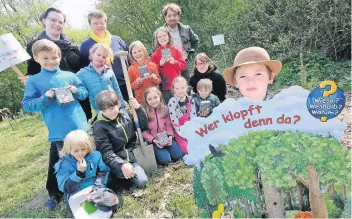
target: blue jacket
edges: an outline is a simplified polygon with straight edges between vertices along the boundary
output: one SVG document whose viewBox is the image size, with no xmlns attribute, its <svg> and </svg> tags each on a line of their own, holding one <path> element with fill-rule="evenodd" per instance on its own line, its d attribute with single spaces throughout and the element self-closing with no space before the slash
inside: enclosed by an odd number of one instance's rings
<svg viewBox="0 0 352 219">
<path fill-rule="evenodd" d="M 103 162 L 102 158 L 101 153 L 97 151 L 93 151 L 93 152 L 87 155 L 85 159 L 87 165 L 85 173 L 77 171 L 77 160 L 70 154 L 66 155 L 59 160 L 54 166 L 59 188 L 60 191 L 64 192 L 67 198 L 72 195 L 82 190 L 87 187 L 94 185 L 100 187 L 106 187 L 109 171 L 110 173 L 110 168 Z"/>
<path fill-rule="evenodd" d="M 43 119 L 49 131 L 49 142 L 58 141 L 62 141 L 69 132 L 77 129 L 88 130 L 88 124 L 84 113 L 77 99 L 84 100 L 87 96 L 88 92 L 76 75 L 70 72 L 62 71 L 59 69 L 51 71 L 42 68 L 39 73 L 29 78 L 26 84 L 23 100 L 22 101 L 23 109 L 28 112 L 32 112 L 41 111 Z M 51 99 L 45 95 L 45 92 L 52 88 L 64 87 L 64 86 L 69 84 L 76 86 L 78 90 L 76 94 L 74 94 L 74 102 L 68 105 L 60 106 L 56 98 Z"/>
<path fill-rule="evenodd" d="M 96 42 L 90 36 L 89 38 L 83 41 L 80 47 L 80 50 L 82 58 L 82 66 L 88 66 L 90 62 L 89 59 L 89 50 Z M 116 56 L 112 65 L 113 71 L 117 79 L 119 85 L 123 85 L 126 83 L 124 77 L 120 59 L 120 57 Z M 128 46 L 119 36 L 111 35 L 111 39 L 112 41 L 111 46 L 110 46 L 113 52 L 114 53 L 120 51 L 129 51 Z M 125 59 L 126 65 L 128 68 L 129 64 L 127 57 Z"/>
<path fill-rule="evenodd" d="M 115 76 L 111 68 L 108 68 L 101 74 L 98 73 L 93 66 L 90 65 L 84 68 L 83 68 L 76 74 L 77 76 L 88 90 L 89 96 L 89 100 L 96 113 L 100 111 L 97 105 L 96 104 L 96 97 L 101 91 L 106 90 L 112 90 L 116 92 L 121 102 L 121 106 L 123 109 L 126 105 L 122 95 Z"/>
</svg>

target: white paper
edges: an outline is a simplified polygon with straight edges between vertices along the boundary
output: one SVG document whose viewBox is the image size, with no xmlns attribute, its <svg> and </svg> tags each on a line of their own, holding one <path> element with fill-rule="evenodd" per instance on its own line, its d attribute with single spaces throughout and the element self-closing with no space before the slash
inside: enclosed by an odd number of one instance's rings
<svg viewBox="0 0 352 219">
<path fill-rule="evenodd" d="M 222 34 L 218 35 L 212 36 L 213 43 L 215 46 L 218 45 L 225 44 L 224 37 L 224 36 L 225 35 Z"/>
</svg>

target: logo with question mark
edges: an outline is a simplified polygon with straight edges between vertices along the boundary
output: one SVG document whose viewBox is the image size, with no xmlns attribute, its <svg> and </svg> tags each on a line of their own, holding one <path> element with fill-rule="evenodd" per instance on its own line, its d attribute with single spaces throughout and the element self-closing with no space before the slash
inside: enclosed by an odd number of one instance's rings
<svg viewBox="0 0 352 219">
<path fill-rule="evenodd" d="M 319 87 L 317 87 L 311 91 L 307 99 L 307 108 L 310 114 L 314 117 L 318 119 L 322 122 L 326 122 L 329 119 L 335 118 L 336 116 L 340 114 L 343 109 L 345 105 L 346 97 L 345 99 L 344 93 L 342 89 L 338 88 L 337 84 L 333 81 L 329 80 L 321 83 Z"/>
</svg>

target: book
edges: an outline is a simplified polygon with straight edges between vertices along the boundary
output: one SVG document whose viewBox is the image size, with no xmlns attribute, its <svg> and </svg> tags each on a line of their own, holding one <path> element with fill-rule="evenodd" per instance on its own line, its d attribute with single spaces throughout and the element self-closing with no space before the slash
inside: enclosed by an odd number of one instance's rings
<svg viewBox="0 0 352 219">
<path fill-rule="evenodd" d="M 164 146 L 168 144 L 169 140 L 167 133 L 164 131 L 162 132 L 160 132 L 156 134 L 157 136 L 157 140 L 161 142 L 160 143 Z"/>
<path fill-rule="evenodd" d="M 145 64 L 144 66 L 140 66 L 139 69 L 140 72 L 140 76 L 142 79 L 149 78 L 150 75 L 148 71 L 148 68 Z"/>
<path fill-rule="evenodd" d="M 92 201 L 85 200 L 86 201 L 84 201 L 81 203 L 81 207 L 86 211 L 88 215 L 93 214 L 98 209 Z"/>
<path fill-rule="evenodd" d="M 162 49 L 162 59 L 165 61 L 169 60 L 171 56 L 171 50 L 169 48 L 166 48 Z"/>
<path fill-rule="evenodd" d="M 211 101 L 201 101 L 200 104 L 199 111 L 199 115 L 202 117 L 206 117 L 210 114 L 211 110 Z"/>
<path fill-rule="evenodd" d="M 59 105 L 66 105 L 71 103 L 74 102 L 74 98 L 71 92 L 68 88 L 63 87 L 55 89 L 55 93 L 57 101 L 58 101 Z"/>
</svg>

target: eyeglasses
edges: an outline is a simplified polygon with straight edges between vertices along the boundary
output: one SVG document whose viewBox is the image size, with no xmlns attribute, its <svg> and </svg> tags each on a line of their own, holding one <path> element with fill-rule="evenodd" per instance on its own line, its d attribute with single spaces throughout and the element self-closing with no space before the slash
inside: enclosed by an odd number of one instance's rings
<svg viewBox="0 0 352 219">
<path fill-rule="evenodd" d="M 205 66 L 209 63 L 207 62 L 203 62 L 199 63 L 196 63 L 196 66 Z"/>
<path fill-rule="evenodd" d="M 58 24 L 62 25 L 65 23 L 62 21 L 58 20 L 54 18 L 53 18 L 48 17 L 44 19 L 49 19 L 51 22 L 56 23 L 60 23 Z"/>
</svg>

